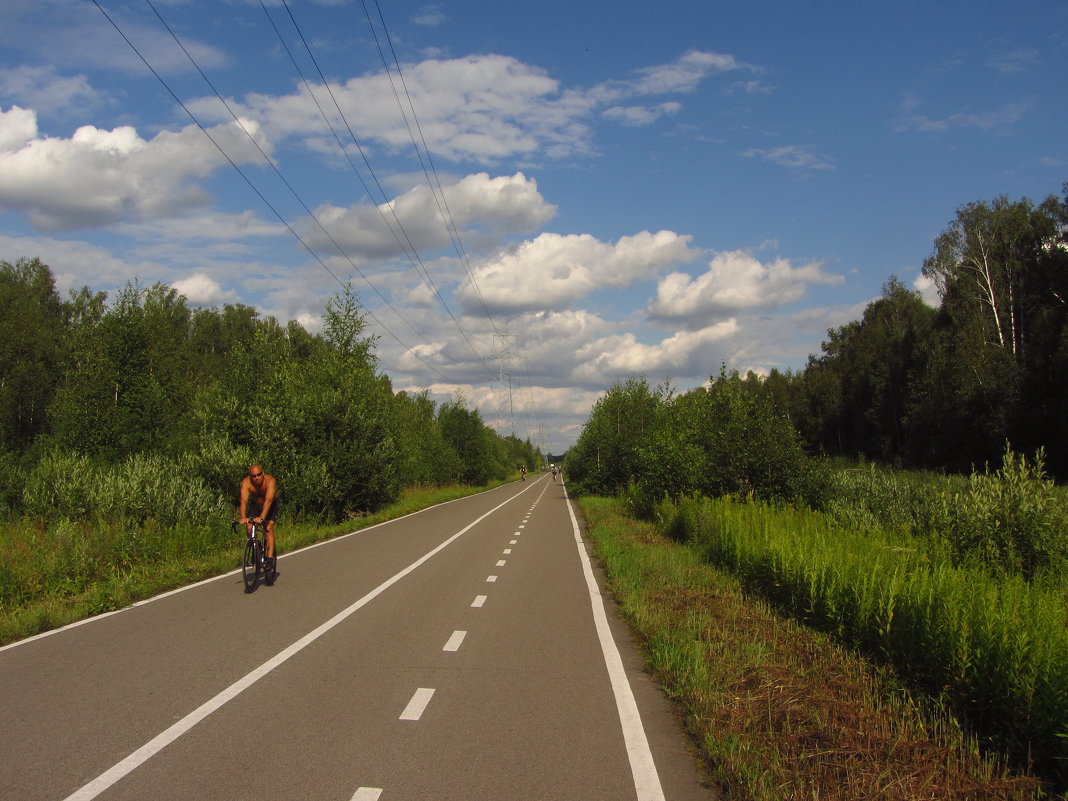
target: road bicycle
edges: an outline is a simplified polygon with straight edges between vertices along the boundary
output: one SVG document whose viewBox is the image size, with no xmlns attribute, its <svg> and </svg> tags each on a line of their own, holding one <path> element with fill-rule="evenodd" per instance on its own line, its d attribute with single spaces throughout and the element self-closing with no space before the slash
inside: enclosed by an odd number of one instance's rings
<svg viewBox="0 0 1068 801">
<path fill-rule="evenodd" d="M 269 586 L 273 585 L 276 575 L 274 558 L 268 558 L 266 541 L 267 521 L 256 523 L 250 521 L 247 530 L 247 538 L 244 550 L 242 567 L 245 592 L 250 593 L 255 590 L 262 575 L 265 583 Z M 236 531 L 237 527 L 243 525 L 238 521 L 233 521 L 231 529 Z"/>
</svg>

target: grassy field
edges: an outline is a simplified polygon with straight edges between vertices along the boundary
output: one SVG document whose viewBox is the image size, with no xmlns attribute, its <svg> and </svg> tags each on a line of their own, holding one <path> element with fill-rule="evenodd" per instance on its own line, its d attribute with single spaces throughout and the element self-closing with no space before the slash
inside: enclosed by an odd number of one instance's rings
<svg viewBox="0 0 1068 801">
<path fill-rule="evenodd" d="M 0 523 L 0 646 L 86 617 L 121 608 L 159 593 L 239 568 L 244 539 L 242 533 L 232 534 L 228 517 L 208 525 L 167 527 L 151 520 L 143 524 L 59 520 L 46 524 L 26 519 Z M 331 526 L 291 523 L 283 517 L 279 522 L 279 554 L 287 551 L 402 516 L 436 504 L 482 491 L 487 488 L 456 486 L 406 491 L 399 501 L 375 514 Z"/>
<path fill-rule="evenodd" d="M 632 520 L 618 501 L 584 497 L 580 502 L 589 533 L 624 612 L 644 642 L 650 668 L 680 706 L 689 731 L 703 755 L 711 775 L 729 798 L 763 800 L 780 799 L 1031 799 L 1044 797 L 1038 780 L 1008 773 L 980 753 L 943 707 L 903 688 L 889 669 L 880 668 L 835 643 L 830 636 L 794 622 L 745 589 L 743 582 L 709 565 L 699 551 L 666 538 L 652 525 Z"/>
</svg>

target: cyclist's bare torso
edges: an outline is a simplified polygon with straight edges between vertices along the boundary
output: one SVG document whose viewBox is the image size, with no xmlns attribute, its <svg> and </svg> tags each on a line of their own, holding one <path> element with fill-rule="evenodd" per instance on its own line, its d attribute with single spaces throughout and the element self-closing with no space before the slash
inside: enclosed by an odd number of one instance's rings
<svg viewBox="0 0 1068 801">
<path fill-rule="evenodd" d="M 253 511 L 252 519 L 266 520 L 267 534 L 267 555 L 272 558 L 275 552 L 275 524 L 277 493 L 277 483 L 274 477 L 265 473 L 260 465 L 252 465 L 240 484 L 240 505 L 239 509 L 240 521 L 245 524 L 250 523 L 249 510 Z"/>
</svg>

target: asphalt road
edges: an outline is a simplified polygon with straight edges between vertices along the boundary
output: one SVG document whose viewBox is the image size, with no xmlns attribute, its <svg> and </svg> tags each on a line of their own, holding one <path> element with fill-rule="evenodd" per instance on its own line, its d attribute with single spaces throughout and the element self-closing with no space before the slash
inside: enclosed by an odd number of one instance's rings
<svg viewBox="0 0 1068 801">
<path fill-rule="evenodd" d="M 599 591 L 601 580 L 562 484 L 539 475 L 288 554 L 282 529 L 277 584 L 244 594 L 240 574 L 231 574 L 0 650 L 0 798 L 21 801 L 149 799 L 377 801 L 447 799 L 499 801 L 705 801 L 715 796 L 702 782 L 669 704 L 642 669 L 641 658 L 612 602 Z"/>
</svg>

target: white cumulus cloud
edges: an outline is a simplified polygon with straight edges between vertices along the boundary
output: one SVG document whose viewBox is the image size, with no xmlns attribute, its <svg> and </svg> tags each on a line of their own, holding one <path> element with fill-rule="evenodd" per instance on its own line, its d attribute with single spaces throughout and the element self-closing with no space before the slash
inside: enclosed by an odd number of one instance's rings
<svg viewBox="0 0 1068 801">
<path fill-rule="evenodd" d="M 185 278 L 172 282 L 171 286 L 194 305 L 212 305 L 229 302 L 236 300 L 236 294 L 232 291 L 224 291 L 220 284 L 205 273 L 199 272 Z"/>
<path fill-rule="evenodd" d="M 572 235 L 545 233 L 477 267 L 473 272 L 478 289 L 490 309 L 512 312 L 531 310 L 558 310 L 598 289 L 607 287 L 622 288 L 638 280 L 652 277 L 672 265 L 691 260 L 695 255 L 689 248 L 690 236 L 664 231 L 653 233 L 644 231 L 634 235 L 622 237 L 614 244 L 603 242 L 588 234 Z M 468 282 L 457 292 L 465 304 L 471 307 L 475 301 L 475 290 Z"/>
<path fill-rule="evenodd" d="M 642 344 L 632 332 L 597 339 L 589 342 L 577 351 L 571 377 L 581 385 L 587 386 L 612 382 L 622 376 L 639 375 L 689 375 L 706 371 L 709 360 L 706 351 L 709 345 L 720 343 L 739 332 L 737 320 L 728 319 L 694 331 L 680 331 L 654 344 Z"/>
<path fill-rule="evenodd" d="M 696 277 L 677 271 L 665 276 L 659 283 L 656 296 L 649 301 L 647 308 L 650 318 L 685 324 L 689 327 L 702 326 L 710 319 L 727 317 L 741 311 L 759 308 L 771 308 L 791 303 L 801 298 L 808 284 L 838 285 L 844 280 L 842 276 L 823 272 L 821 263 L 814 262 L 795 267 L 786 259 L 778 258 L 766 265 L 746 251 L 729 251 L 716 254 L 710 263 L 706 272 Z"/>
<path fill-rule="evenodd" d="M 360 141 L 384 144 L 391 151 L 409 150 L 412 145 L 410 108 L 417 110 L 420 137 L 435 157 L 491 164 L 510 158 L 543 155 L 556 159 L 593 152 L 592 116 L 604 110 L 607 117 L 629 125 L 645 124 L 682 108 L 676 101 L 656 105 L 624 104 L 624 100 L 641 96 L 688 93 L 697 89 L 701 81 L 716 73 L 749 68 L 728 55 L 691 50 L 670 63 L 641 69 L 630 79 L 614 80 L 588 87 L 564 88 L 543 69 L 502 54 L 479 54 L 453 59 L 430 59 L 403 65 L 406 115 L 398 114 L 395 80 L 383 72 L 365 74 L 323 87 L 301 85 L 296 92 L 284 95 L 250 94 L 229 104 L 242 115 L 260 121 L 274 142 L 290 137 L 302 140 L 309 149 L 338 158 L 337 140 L 325 133 L 320 105 L 328 110 L 334 130 L 344 133 L 350 127 Z M 216 97 L 206 97 L 186 103 L 200 118 L 222 120 L 224 113 Z M 355 147 L 349 156 L 358 162 Z"/>
<path fill-rule="evenodd" d="M 60 231 L 124 221 L 149 219 L 208 204 L 209 195 L 192 180 L 206 177 L 226 162 L 200 129 L 190 125 L 178 131 L 163 131 L 150 140 L 142 139 L 131 126 L 120 126 L 108 131 L 89 125 L 79 127 L 69 139 L 38 135 L 35 114 L 31 119 L 25 110 L 15 107 L 0 115 L 0 208 L 23 211 L 34 226 L 43 231 Z M 235 123 L 214 128 L 211 132 L 235 161 L 259 160 L 260 156 Z M 256 125 L 246 122 L 247 130 L 256 135 Z"/>
<path fill-rule="evenodd" d="M 302 224 L 305 240 L 317 247 L 331 248 L 332 244 L 323 229 L 350 255 L 371 258 L 400 256 L 409 243 L 421 252 L 447 246 L 450 242 L 450 226 L 455 226 L 465 247 L 474 242 L 483 247 L 489 243 L 498 244 L 502 235 L 524 233 L 538 229 L 554 216 L 557 207 L 546 202 L 538 191 L 536 182 L 522 173 L 494 177 L 479 172 L 443 188 L 444 204 L 424 183 L 379 206 L 361 202 L 348 207 L 323 206 L 316 209 L 315 215 L 322 227 L 310 220 Z"/>
</svg>

